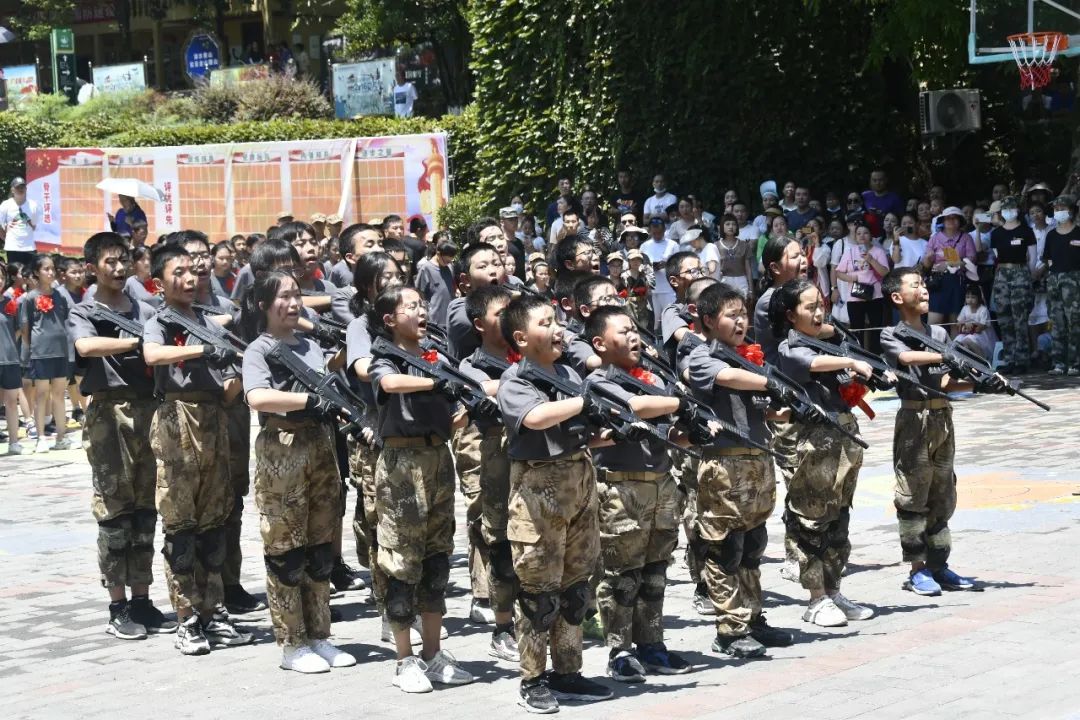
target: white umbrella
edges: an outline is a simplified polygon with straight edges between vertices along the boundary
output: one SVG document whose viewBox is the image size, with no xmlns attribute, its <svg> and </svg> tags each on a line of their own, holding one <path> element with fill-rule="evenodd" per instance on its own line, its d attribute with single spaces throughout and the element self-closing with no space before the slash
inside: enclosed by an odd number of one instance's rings
<svg viewBox="0 0 1080 720">
<path fill-rule="evenodd" d="M 7 43 L 14 42 L 17 38 L 16 34 L 7 28 L 0 26 L 0 43 Z"/>
<path fill-rule="evenodd" d="M 116 178 L 105 178 L 95 186 L 99 189 L 114 194 L 157 201 L 165 201 L 165 195 L 163 191 L 145 182 L 132 178 Z"/>
</svg>

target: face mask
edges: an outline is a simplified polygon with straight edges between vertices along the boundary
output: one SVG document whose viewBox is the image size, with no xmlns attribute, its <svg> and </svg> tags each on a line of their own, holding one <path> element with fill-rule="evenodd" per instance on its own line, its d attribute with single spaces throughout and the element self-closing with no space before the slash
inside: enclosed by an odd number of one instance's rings
<svg viewBox="0 0 1080 720">
<path fill-rule="evenodd" d="M 1012 209 L 1007 209 L 1002 211 L 1002 218 L 1007 222 L 1011 222 L 1017 219 L 1018 215 L 1018 210 Z"/>
<path fill-rule="evenodd" d="M 535 250 L 540 251 L 544 250 L 544 241 L 541 237 L 537 237 L 533 239 L 532 243 Z"/>
<path fill-rule="evenodd" d="M 991 232 L 987 231 L 988 232 L 980 232 L 980 239 L 984 242 L 988 242 L 991 236 Z"/>
<path fill-rule="evenodd" d="M 654 191 L 656 195 L 662 195 L 665 193 L 666 189 L 664 186 L 654 186 Z"/>
<path fill-rule="evenodd" d="M 517 204 L 512 204 L 511 206 L 519 215 L 523 213 L 524 211 L 524 206 L 519 203 L 515 203 Z"/>
<path fill-rule="evenodd" d="M 1053 215 L 1054 219 L 1057 223 L 1061 223 L 1068 222 L 1071 218 L 1071 213 L 1067 210 L 1056 210 Z"/>
<path fill-rule="evenodd" d="M 826 208 L 827 212 L 831 213 L 835 213 L 840 211 L 840 207 L 838 206 L 827 206 Z"/>
</svg>

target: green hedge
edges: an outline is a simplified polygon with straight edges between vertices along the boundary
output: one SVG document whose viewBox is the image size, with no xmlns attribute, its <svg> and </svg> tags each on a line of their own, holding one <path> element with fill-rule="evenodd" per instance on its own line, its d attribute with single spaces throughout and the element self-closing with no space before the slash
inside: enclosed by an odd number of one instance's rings
<svg viewBox="0 0 1080 720">
<path fill-rule="evenodd" d="M 85 123 L 35 121 L 17 112 L 0 112 L 0 177 L 7 178 L 24 172 L 25 149 L 29 147 L 146 147 L 241 142 L 283 141 L 332 138 L 380 136 L 440 132 L 449 133 L 449 158 L 455 190 L 472 188 L 477 181 L 475 113 L 470 109 L 461 115 L 434 119 L 422 118 L 365 117 L 352 120 L 283 119 L 267 121 L 220 124 L 190 124 L 165 127 L 141 126 L 119 131 L 114 127 Z"/>
</svg>

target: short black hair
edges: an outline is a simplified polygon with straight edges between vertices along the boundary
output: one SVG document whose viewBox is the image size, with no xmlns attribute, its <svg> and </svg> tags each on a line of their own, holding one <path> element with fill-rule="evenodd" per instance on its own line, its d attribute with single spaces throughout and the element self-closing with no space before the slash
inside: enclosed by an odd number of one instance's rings
<svg viewBox="0 0 1080 720">
<path fill-rule="evenodd" d="M 558 241 L 555 252 L 555 258 L 556 264 L 560 272 L 567 270 L 566 263 L 569 262 L 571 266 L 575 263 L 577 246 L 582 245 L 591 246 L 588 239 L 578 234 L 568 235 Z"/>
<path fill-rule="evenodd" d="M 395 214 L 390 214 L 385 216 L 382 223 L 382 228 L 384 231 L 388 228 L 391 223 L 396 222 L 403 222 L 402 216 Z"/>
<path fill-rule="evenodd" d="M 208 252 L 211 248 L 208 236 L 201 231 L 188 229 L 189 230 L 182 230 L 177 233 L 177 240 L 181 245 L 185 245 L 189 243 L 199 243 L 203 244 Z"/>
<path fill-rule="evenodd" d="M 708 288 L 721 282 L 710 276 L 696 278 L 691 282 L 686 291 L 685 300 L 686 303 L 697 303 L 702 293 Z"/>
<path fill-rule="evenodd" d="M 556 300 L 561 303 L 565 299 L 574 299 L 574 290 L 577 284 L 594 276 L 589 271 L 571 271 L 565 269 L 557 274 L 553 289 L 554 295 Z"/>
<path fill-rule="evenodd" d="M 388 253 L 401 252 L 407 252 L 407 248 L 401 240 L 394 238 L 383 238 L 382 245 L 384 252 Z M 411 262 L 411 256 L 406 255 L 405 262 Z"/>
<path fill-rule="evenodd" d="M 704 326 L 704 318 L 715 316 L 730 304 L 736 301 L 746 306 L 747 302 L 745 297 L 739 289 L 726 283 L 718 282 L 718 283 L 705 287 L 698 297 L 695 303 L 698 317 Z"/>
<path fill-rule="evenodd" d="M 692 251 L 679 251 L 670 256 L 667 260 L 665 266 L 665 277 L 679 276 L 682 262 L 689 258 L 698 259 L 698 255 Z"/>
<path fill-rule="evenodd" d="M 84 245 L 83 250 L 85 260 L 88 264 L 97 265 L 101 257 L 106 251 L 114 249 L 121 249 L 124 256 L 129 255 L 130 250 L 127 241 L 120 235 L 114 232 L 100 232 L 91 236 Z"/>
<path fill-rule="evenodd" d="M 500 227 L 499 221 L 491 217 L 485 217 L 478 220 L 468 227 L 466 234 L 466 244 L 471 245 L 479 242 L 480 234 L 483 230 L 489 227 Z"/>
<path fill-rule="evenodd" d="M 381 239 L 383 236 L 383 232 L 381 228 L 367 223 L 355 223 L 345 228 L 338 237 L 338 249 L 343 258 L 345 255 L 355 253 L 356 237 L 360 232 L 372 230 L 378 233 Z"/>
<path fill-rule="evenodd" d="M 300 260 L 297 250 L 288 242 L 282 239 L 261 242 L 251 253 L 249 264 L 250 270 L 254 276 L 287 266 L 291 271 L 299 267 Z"/>
<path fill-rule="evenodd" d="M 606 329 L 609 319 L 615 316 L 621 316 L 633 319 L 625 307 L 619 306 L 603 306 L 598 308 L 589 315 L 585 322 L 582 338 L 592 347 L 591 339 L 602 335 Z"/>
<path fill-rule="evenodd" d="M 283 224 L 281 227 L 281 238 L 291 244 L 295 240 L 302 236 L 305 233 L 309 234 L 312 238 L 317 240 L 317 235 L 314 229 L 309 223 L 298 221 L 294 221 Z"/>
<path fill-rule="evenodd" d="M 607 285 L 615 288 L 614 283 L 607 277 L 593 275 L 588 272 L 588 276 L 578 281 L 573 287 L 574 315 L 578 316 L 580 305 L 589 305 L 593 289 L 601 285 Z"/>
<path fill-rule="evenodd" d="M 159 279 L 164 279 L 164 274 L 167 264 L 174 259 L 182 257 L 186 257 L 190 258 L 190 253 L 179 244 L 169 243 L 165 243 L 155 247 L 151 252 L 151 277 Z"/>
<path fill-rule="evenodd" d="M 509 301 L 513 296 L 509 289 L 500 285 L 488 285 L 476 289 L 466 297 L 465 304 L 466 315 L 469 321 L 470 325 L 485 314 L 492 303 L 501 300 Z"/>
<path fill-rule="evenodd" d="M 519 348 L 513 338 L 513 332 L 526 331 L 528 327 L 529 317 L 532 311 L 540 307 L 549 306 L 548 301 L 536 295 L 522 294 L 521 296 L 511 301 L 502 315 L 500 326 L 503 337 L 512 348 Z"/>
<path fill-rule="evenodd" d="M 471 267 L 471 263 L 474 257 L 481 252 L 485 251 L 489 251 L 498 256 L 499 254 L 496 248 L 491 244 L 484 242 L 475 242 L 466 246 L 464 250 L 461 252 L 457 261 L 458 273 L 469 274 Z"/>
<path fill-rule="evenodd" d="M 785 338 L 792 325 L 786 313 L 797 308 L 802 293 L 812 288 L 817 289 L 816 283 L 804 278 L 796 278 L 775 289 L 771 298 L 768 310 L 768 315 L 774 336 L 778 338 Z"/>
<path fill-rule="evenodd" d="M 897 266 L 888 272 L 881 281 L 881 290 L 884 297 L 889 304 L 896 305 L 891 298 L 892 294 L 900 291 L 904 278 L 912 274 L 921 275 L 921 271 L 915 267 L 905 266 Z"/>
</svg>

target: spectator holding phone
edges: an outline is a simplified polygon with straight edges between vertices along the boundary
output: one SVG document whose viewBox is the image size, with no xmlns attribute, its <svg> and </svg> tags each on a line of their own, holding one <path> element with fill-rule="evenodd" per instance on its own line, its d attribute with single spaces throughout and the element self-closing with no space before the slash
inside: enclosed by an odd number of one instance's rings
<svg viewBox="0 0 1080 720">
<path fill-rule="evenodd" d="M 0 239 L 6 252 L 8 262 L 19 262 L 25 265 L 30 263 L 35 253 L 35 233 L 42 221 L 43 213 L 37 202 L 28 198 L 26 182 L 22 177 L 15 177 L 10 184 L 11 197 L 0 203 Z"/>
</svg>

